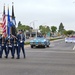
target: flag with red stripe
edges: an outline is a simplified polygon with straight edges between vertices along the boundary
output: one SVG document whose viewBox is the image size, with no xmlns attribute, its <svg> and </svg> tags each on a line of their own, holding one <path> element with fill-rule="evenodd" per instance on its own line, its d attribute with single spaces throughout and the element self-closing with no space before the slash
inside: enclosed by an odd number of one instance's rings
<svg viewBox="0 0 75 75">
<path fill-rule="evenodd" d="M 5 10 L 5 6 L 4 4 L 3 15 L 3 25 L 2 26 L 3 30 L 3 34 L 6 35 L 6 19 Z"/>
</svg>

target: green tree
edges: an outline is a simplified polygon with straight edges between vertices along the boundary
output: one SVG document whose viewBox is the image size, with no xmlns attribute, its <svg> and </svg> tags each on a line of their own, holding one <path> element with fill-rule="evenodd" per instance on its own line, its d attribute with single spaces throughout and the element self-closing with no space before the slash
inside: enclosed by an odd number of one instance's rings
<svg viewBox="0 0 75 75">
<path fill-rule="evenodd" d="M 21 25 L 20 27 L 19 25 L 17 29 L 20 30 L 26 31 L 26 30 L 30 31 L 31 28 L 27 25 Z"/>
<path fill-rule="evenodd" d="M 67 33 L 69 35 L 74 34 L 74 31 L 72 30 L 68 30 Z"/>
<path fill-rule="evenodd" d="M 60 23 L 58 33 L 59 31 L 62 35 L 64 30 L 65 30 L 63 24 L 64 23 Z"/>
<path fill-rule="evenodd" d="M 18 22 L 18 27 L 21 26 L 22 26 L 21 21 Z"/>
<path fill-rule="evenodd" d="M 63 32 L 64 35 L 67 35 L 67 31 L 65 29 Z"/>
<path fill-rule="evenodd" d="M 64 30 L 63 34 L 66 35 L 71 35 L 75 33 L 75 31 L 71 30 L 67 30 L 69 31 Z"/>
<path fill-rule="evenodd" d="M 55 26 L 51 26 L 51 30 L 53 33 L 53 35 L 55 31 L 56 33 L 57 27 Z"/>
<path fill-rule="evenodd" d="M 50 27 L 48 25 L 46 28 L 46 33 L 50 32 Z"/>
<path fill-rule="evenodd" d="M 50 33 L 50 27 L 48 26 L 44 26 L 40 25 L 39 28 L 40 31 L 43 35 L 48 33 L 49 31 Z"/>
</svg>

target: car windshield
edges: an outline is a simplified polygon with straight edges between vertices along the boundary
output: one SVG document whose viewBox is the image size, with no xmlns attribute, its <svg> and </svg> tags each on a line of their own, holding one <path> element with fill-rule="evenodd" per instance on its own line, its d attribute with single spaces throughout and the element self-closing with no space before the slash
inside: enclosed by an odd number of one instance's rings
<svg viewBox="0 0 75 75">
<path fill-rule="evenodd" d="M 44 36 L 41 35 L 37 36 L 37 38 L 44 38 L 42 37 Z"/>
<path fill-rule="evenodd" d="M 36 37 L 35 40 L 38 39 L 44 39 L 44 37 Z"/>
</svg>

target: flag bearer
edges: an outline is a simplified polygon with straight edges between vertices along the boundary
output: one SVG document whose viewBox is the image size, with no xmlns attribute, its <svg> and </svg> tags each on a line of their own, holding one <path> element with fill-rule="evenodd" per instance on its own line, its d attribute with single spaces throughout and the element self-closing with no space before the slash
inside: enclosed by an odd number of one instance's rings
<svg viewBox="0 0 75 75">
<path fill-rule="evenodd" d="M 12 59 L 14 59 L 14 39 L 10 33 L 10 37 L 8 39 L 8 55 L 10 50 L 11 51 Z"/>
<path fill-rule="evenodd" d="M 13 36 L 14 40 L 14 55 L 16 50 L 17 55 L 17 59 L 19 59 L 19 49 L 18 44 L 18 40 L 16 36 Z"/>
<path fill-rule="evenodd" d="M 0 58 L 2 58 L 2 36 L 0 34 Z"/>
<path fill-rule="evenodd" d="M 3 34 L 2 37 L 2 48 L 1 57 L 3 53 L 3 49 L 5 52 L 5 56 L 6 54 L 5 58 L 8 58 L 8 54 L 7 43 L 7 38 L 5 34 Z"/>
</svg>

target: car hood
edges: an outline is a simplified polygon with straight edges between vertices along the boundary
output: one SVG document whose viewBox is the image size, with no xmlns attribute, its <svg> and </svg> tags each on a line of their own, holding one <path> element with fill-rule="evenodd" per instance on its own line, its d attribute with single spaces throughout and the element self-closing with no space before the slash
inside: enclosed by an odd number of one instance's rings
<svg viewBox="0 0 75 75">
<path fill-rule="evenodd" d="M 30 41 L 31 42 L 45 42 L 47 40 L 43 38 L 38 38 L 37 40 L 36 38 Z"/>
</svg>

